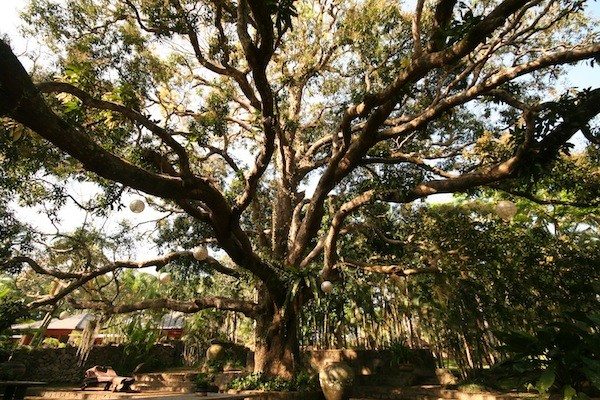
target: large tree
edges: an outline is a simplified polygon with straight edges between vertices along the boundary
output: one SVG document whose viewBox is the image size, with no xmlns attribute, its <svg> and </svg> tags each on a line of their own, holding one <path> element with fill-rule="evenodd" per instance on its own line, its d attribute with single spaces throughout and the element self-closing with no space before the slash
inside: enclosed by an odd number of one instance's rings
<svg viewBox="0 0 600 400">
<path fill-rule="evenodd" d="M 299 310 L 307 299 L 297 277 L 310 274 L 320 280 L 336 280 L 339 267 L 338 240 L 354 231 L 345 227 L 362 207 L 413 202 L 433 194 L 463 192 L 484 186 L 525 193 L 569 146 L 569 140 L 580 131 L 595 145 L 599 136 L 588 124 L 600 111 L 600 89 L 560 91 L 557 80 L 566 65 L 600 56 L 597 27 L 584 15 L 584 0 L 488 0 L 484 1 L 418 0 L 412 11 L 391 0 L 341 1 L 337 0 L 275 1 L 239 0 L 79 0 L 63 3 L 46 0 L 32 0 L 25 16 L 30 34 L 46 42 L 55 55 L 52 65 L 30 77 L 5 39 L 0 44 L 0 113 L 8 118 L 37 133 L 17 142 L 32 158 L 48 152 L 49 160 L 36 166 L 61 178 L 73 176 L 98 182 L 108 191 L 100 206 L 109 207 L 123 191 L 134 190 L 155 197 L 158 206 L 179 214 L 179 235 L 165 228 L 164 243 L 189 244 L 180 232 L 191 232 L 228 255 L 235 269 L 207 260 L 217 271 L 237 277 L 246 272 L 255 278 L 257 301 L 212 297 L 183 300 L 161 298 L 128 303 L 96 298 L 77 305 L 115 313 L 152 308 L 168 308 L 188 312 L 214 308 L 238 311 L 256 320 L 256 370 L 286 376 L 293 373 L 298 357 L 297 328 Z M 163 265 L 192 257 L 189 251 L 178 251 L 144 263 L 128 261 L 72 270 L 50 269 L 20 254 L 4 264 L 28 263 L 35 271 L 69 281 L 61 290 L 35 305 L 52 304 L 98 276 L 123 268 Z M 370 269 L 402 276 L 416 273 L 396 268 Z"/>
</svg>

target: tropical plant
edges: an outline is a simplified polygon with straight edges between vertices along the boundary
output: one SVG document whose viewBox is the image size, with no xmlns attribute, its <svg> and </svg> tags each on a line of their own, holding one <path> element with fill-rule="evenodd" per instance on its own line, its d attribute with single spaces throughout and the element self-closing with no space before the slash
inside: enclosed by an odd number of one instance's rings
<svg viewBox="0 0 600 400">
<path fill-rule="evenodd" d="M 144 363 L 145 369 L 152 371 L 162 368 L 161 360 L 149 357 L 152 348 L 156 345 L 159 338 L 159 331 L 151 322 L 138 316 L 137 315 L 121 326 L 121 333 L 125 339 L 122 344 L 123 351 L 119 367 L 119 372 L 123 374 L 130 374 L 139 364 Z"/>
<path fill-rule="evenodd" d="M 227 388 L 237 390 L 253 390 L 276 391 L 313 391 L 318 389 L 319 385 L 317 375 L 303 371 L 301 372 L 291 379 L 286 379 L 279 377 L 273 377 L 258 373 L 254 373 L 234 379 L 229 384 Z"/>
<path fill-rule="evenodd" d="M 528 384 L 543 394 L 549 391 L 563 393 L 565 400 L 579 397 L 584 398 L 586 393 L 591 395 L 600 393 L 600 315 L 596 312 L 589 314 L 578 312 L 569 312 L 535 330 L 532 334 L 518 331 L 499 333 L 498 336 L 504 344 L 501 350 L 508 354 L 509 358 L 494 369 L 498 370 L 507 369 L 517 376 L 527 372 L 534 372 L 535 380 Z"/>
<path fill-rule="evenodd" d="M 40 345 L 44 348 L 62 348 L 66 347 L 66 343 L 61 343 L 58 339 L 50 337 L 46 338 L 45 337 Z"/>
<path fill-rule="evenodd" d="M 196 388 L 197 391 L 207 391 L 212 385 L 212 381 L 214 377 L 213 375 L 200 372 L 194 377 L 194 381 Z"/>
<path fill-rule="evenodd" d="M 16 298 L 9 296 L 0 296 L 0 332 L 2 332 L 9 328 L 13 324 L 20 318 L 26 317 L 26 306 L 23 299 Z"/>
<path fill-rule="evenodd" d="M 399 339 L 395 339 L 389 346 L 389 350 L 392 354 L 392 365 L 396 366 L 414 361 L 413 357 L 413 353 L 409 347 L 406 344 L 405 340 Z"/>
</svg>

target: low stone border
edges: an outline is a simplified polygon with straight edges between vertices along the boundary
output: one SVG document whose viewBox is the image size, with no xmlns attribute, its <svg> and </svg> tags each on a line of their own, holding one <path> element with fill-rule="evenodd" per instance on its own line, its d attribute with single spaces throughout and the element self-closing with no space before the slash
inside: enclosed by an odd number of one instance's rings
<svg viewBox="0 0 600 400">
<path fill-rule="evenodd" d="M 271 391 L 269 392 L 253 390 L 241 391 L 233 390 L 229 390 L 228 393 L 233 394 L 237 394 L 248 395 L 252 396 L 252 399 L 259 400 L 323 400 L 325 399 L 322 392 L 318 391 L 310 392 L 285 392 Z"/>
<path fill-rule="evenodd" d="M 384 399 L 387 400 L 406 400 L 410 399 L 425 400 L 515 400 L 519 399 L 532 400 L 549 399 L 536 393 L 498 392 L 464 392 L 459 390 L 430 385 L 424 386 L 417 386 L 396 388 L 390 387 L 359 387 L 355 388 L 353 399 L 360 400 Z"/>
</svg>

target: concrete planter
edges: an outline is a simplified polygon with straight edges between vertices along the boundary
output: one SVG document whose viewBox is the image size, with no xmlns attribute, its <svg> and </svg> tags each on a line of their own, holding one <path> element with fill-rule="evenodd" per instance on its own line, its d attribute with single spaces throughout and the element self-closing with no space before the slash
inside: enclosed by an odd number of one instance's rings
<svg viewBox="0 0 600 400">
<path fill-rule="evenodd" d="M 319 372 L 319 379 L 322 390 L 326 400 L 349 400 L 351 394 L 355 383 L 355 377 L 353 369 L 348 364 L 341 362 L 335 362 L 327 365 Z"/>
</svg>

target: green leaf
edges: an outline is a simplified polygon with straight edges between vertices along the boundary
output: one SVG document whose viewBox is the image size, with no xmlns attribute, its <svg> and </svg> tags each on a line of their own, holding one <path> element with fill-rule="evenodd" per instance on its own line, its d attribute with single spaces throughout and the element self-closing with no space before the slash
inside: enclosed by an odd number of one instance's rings
<svg viewBox="0 0 600 400">
<path fill-rule="evenodd" d="M 295 280 L 293 285 L 291 289 L 287 294 L 286 299 L 283 306 L 282 307 L 282 317 L 285 317 L 289 308 L 292 304 L 300 288 L 300 286 L 303 280 L 302 278 L 299 278 Z"/>
<path fill-rule="evenodd" d="M 497 335 L 501 341 L 506 344 L 505 349 L 506 350 L 513 353 L 518 353 L 527 354 L 531 352 L 535 352 L 538 346 L 538 342 L 535 336 L 524 332 L 498 332 Z"/>
<path fill-rule="evenodd" d="M 600 389 L 600 370 L 598 370 L 590 368 L 583 368 L 582 370 L 585 375 L 589 380 L 593 386 L 599 389 Z"/>
<path fill-rule="evenodd" d="M 309 287 L 312 289 L 313 297 L 318 305 L 316 306 L 320 306 L 321 302 L 321 298 L 319 289 L 319 285 L 318 285 L 315 277 L 314 276 L 310 276 L 306 278 L 308 278 L 310 282 Z"/>
<path fill-rule="evenodd" d="M 547 369 L 547 370 L 543 372 L 536 384 L 536 386 L 537 390 L 541 393 L 546 393 L 554 383 L 556 376 L 554 369 Z"/>
<path fill-rule="evenodd" d="M 566 385 L 564 388 L 563 393 L 563 399 L 566 400 L 571 400 L 575 397 L 577 393 L 575 389 L 570 385 Z"/>
<path fill-rule="evenodd" d="M 595 324 L 599 327 L 600 327 L 600 313 L 596 313 L 588 315 L 588 318 Z"/>
</svg>

